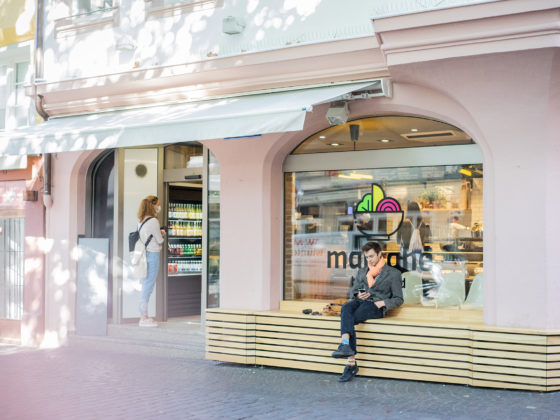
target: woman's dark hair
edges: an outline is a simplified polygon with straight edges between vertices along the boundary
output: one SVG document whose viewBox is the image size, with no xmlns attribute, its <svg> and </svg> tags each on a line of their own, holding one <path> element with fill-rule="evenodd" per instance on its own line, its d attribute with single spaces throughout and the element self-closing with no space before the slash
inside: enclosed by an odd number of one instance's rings
<svg viewBox="0 0 560 420">
<path fill-rule="evenodd" d="M 415 201 L 409 201 L 407 204 L 407 216 L 411 221 L 414 227 L 419 228 L 422 222 L 422 217 L 420 208 L 419 204 Z"/>
<path fill-rule="evenodd" d="M 365 253 L 372 249 L 374 250 L 376 254 L 379 254 L 382 250 L 382 248 L 380 244 L 376 242 L 367 242 L 366 244 L 362 246 L 362 252 Z"/>
</svg>

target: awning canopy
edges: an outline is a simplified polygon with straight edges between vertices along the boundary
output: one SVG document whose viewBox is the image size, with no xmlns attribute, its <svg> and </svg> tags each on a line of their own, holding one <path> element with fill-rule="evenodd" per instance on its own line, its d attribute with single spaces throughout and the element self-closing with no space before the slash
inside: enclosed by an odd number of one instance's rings
<svg viewBox="0 0 560 420">
<path fill-rule="evenodd" d="M 244 137 L 277 132 L 297 131 L 303 128 L 306 112 L 311 110 L 313 105 L 327 102 L 353 91 L 364 89 L 377 81 L 340 84 L 320 87 L 309 87 L 279 92 L 253 94 L 229 98 L 140 108 L 109 112 L 54 118 L 44 123 L 21 129 L 0 133 L 0 155 L 16 155 L 52 153 L 149 145 L 237 137 Z"/>
</svg>

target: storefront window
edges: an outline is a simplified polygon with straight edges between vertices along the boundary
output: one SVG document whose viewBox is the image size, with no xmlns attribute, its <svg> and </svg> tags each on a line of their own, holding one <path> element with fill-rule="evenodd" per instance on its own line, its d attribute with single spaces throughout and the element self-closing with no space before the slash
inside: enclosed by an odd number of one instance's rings
<svg viewBox="0 0 560 420">
<path fill-rule="evenodd" d="M 343 170 L 293 171 L 285 173 L 285 237 L 284 298 L 288 300 L 324 300 L 347 297 L 347 293 L 357 269 L 365 265 L 360 247 L 368 241 L 375 241 L 382 244 L 388 264 L 397 268 L 403 273 L 403 292 L 406 305 L 445 307 L 453 306 L 466 307 L 473 302 L 469 309 L 481 308 L 480 284 L 483 271 L 483 213 L 482 209 L 483 175 L 482 163 L 467 164 L 410 166 Z M 453 127 L 457 136 L 468 144 L 473 142 L 461 131 Z M 330 137 L 331 142 L 343 142 L 340 137 Z M 312 138 L 315 143 L 322 139 L 317 135 Z M 417 123 L 405 128 L 408 133 Z M 393 138 L 399 135 L 396 129 Z"/>
<path fill-rule="evenodd" d="M 25 242 L 25 209 L 22 192 L 26 190 L 25 181 L 5 181 L 0 184 L 0 319 L 21 320 L 23 312 L 24 272 Z"/>
<path fill-rule="evenodd" d="M 218 161 L 213 154 L 209 150 L 208 171 L 208 263 L 207 268 L 208 296 L 207 307 L 214 308 L 219 306 L 219 279 L 220 257 L 220 170 Z"/>
</svg>

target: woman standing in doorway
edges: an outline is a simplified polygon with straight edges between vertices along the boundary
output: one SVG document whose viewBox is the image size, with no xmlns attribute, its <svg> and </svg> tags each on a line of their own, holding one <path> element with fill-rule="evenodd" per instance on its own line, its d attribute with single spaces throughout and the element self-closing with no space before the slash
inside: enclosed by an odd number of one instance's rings
<svg viewBox="0 0 560 420">
<path fill-rule="evenodd" d="M 144 327 L 156 327 L 158 323 L 148 316 L 148 303 L 154 288 L 159 269 L 160 253 L 162 246 L 165 230 L 161 228 L 157 216 L 160 211 L 160 206 L 159 199 L 155 196 L 150 195 L 142 200 L 138 212 L 138 224 L 141 242 L 147 244 L 146 249 L 147 271 L 146 277 L 142 279 L 142 288 L 139 306 L 140 317 L 139 326 Z"/>
</svg>

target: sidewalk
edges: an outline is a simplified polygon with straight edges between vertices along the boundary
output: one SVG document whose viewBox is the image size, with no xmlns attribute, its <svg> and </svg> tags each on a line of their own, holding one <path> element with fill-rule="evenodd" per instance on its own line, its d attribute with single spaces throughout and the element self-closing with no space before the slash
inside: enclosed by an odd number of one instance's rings
<svg viewBox="0 0 560 420">
<path fill-rule="evenodd" d="M 0 344 L 0 373 L 3 383 L 0 399 L 0 419 L 261 419 L 334 419 L 339 418 L 372 419 L 558 419 L 560 415 L 560 393 L 547 394 L 487 389 L 409 381 L 366 378 L 357 377 L 347 384 L 337 383 L 337 375 L 285 369 L 253 367 L 208 361 L 203 358 L 203 334 L 194 330 L 189 336 L 188 350 L 178 345 L 150 345 L 142 341 L 98 338 L 75 338 L 69 346 L 52 350 L 35 350 Z"/>
</svg>

